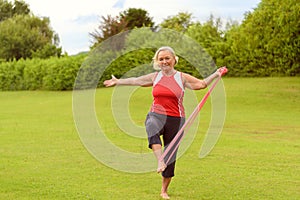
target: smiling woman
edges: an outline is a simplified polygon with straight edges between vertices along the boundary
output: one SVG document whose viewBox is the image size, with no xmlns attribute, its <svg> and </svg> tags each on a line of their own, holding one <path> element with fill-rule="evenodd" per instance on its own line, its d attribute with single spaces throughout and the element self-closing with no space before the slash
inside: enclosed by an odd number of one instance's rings
<svg viewBox="0 0 300 200">
<path fill-rule="evenodd" d="M 168 190 L 169 185 L 173 177 L 174 177 L 176 157 L 178 146 L 171 152 L 172 154 L 162 159 L 162 145 L 166 148 L 173 140 L 177 135 L 185 123 L 185 112 L 183 104 L 184 93 L 186 88 L 193 90 L 198 90 L 206 88 L 213 80 L 221 76 L 223 72 L 226 68 L 222 67 L 212 74 L 203 80 L 198 79 L 186 73 L 180 72 L 174 69 L 174 66 L 178 63 L 178 58 L 172 48 L 168 46 L 163 46 L 157 50 L 153 58 L 153 67 L 160 71 L 137 77 L 118 79 L 112 76 L 112 79 L 104 81 L 104 85 L 107 87 L 118 85 L 127 85 L 134 86 L 153 87 L 152 93 L 153 97 L 153 102 L 145 121 L 146 130 L 148 137 L 148 146 L 153 152 L 157 160 L 157 172 L 162 174 L 162 178 L 161 197 L 164 199 L 169 199 Z M 163 139 L 163 143 L 161 140 L 160 135 Z"/>
</svg>

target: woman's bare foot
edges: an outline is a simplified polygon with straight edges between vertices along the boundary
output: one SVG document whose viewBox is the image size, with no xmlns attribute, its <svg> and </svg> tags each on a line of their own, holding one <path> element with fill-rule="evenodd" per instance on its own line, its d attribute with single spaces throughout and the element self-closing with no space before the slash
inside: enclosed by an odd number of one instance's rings
<svg viewBox="0 0 300 200">
<path fill-rule="evenodd" d="M 159 195 L 164 199 L 170 199 L 170 198 L 166 192 L 162 193 Z"/>
<path fill-rule="evenodd" d="M 158 164 L 157 173 L 161 173 L 162 172 L 166 169 L 167 165 L 162 161 L 159 161 Z"/>
</svg>

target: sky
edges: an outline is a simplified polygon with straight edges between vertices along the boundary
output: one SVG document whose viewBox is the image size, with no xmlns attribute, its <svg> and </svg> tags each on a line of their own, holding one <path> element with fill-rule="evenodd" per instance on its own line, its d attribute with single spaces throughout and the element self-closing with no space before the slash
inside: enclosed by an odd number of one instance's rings
<svg viewBox="0 0 300 200">
<path fill-rule="evenodd" d="M 68 53 L 68 55 L 73 55 L 84 51 L 88 51 L 92 43 L 92 38 L 89 33 L 95 32 L 100 24 L 101 15 L 106 17 L 109 15 L 115 17 L 121 12 L 126 10 L 129 8 L 140 8 L 146 10 L 155 23 L 157 25 L 170 16 L 174 16 L 181 12 L 187 12 L 192 14 L 194 22 L 195 21 L 205 22 L 212 13 L 214 17 L 219 17 L 224 20 L 230 20 L 228 19 L 242 21 L 246 12 L 251 11 L 259 4 L 261 0 L 248 0 L 244 1 L 240 0 L 82 0 L 78 1 L 70 0 L 23 0 L 28 4 L 30 9 L 35 16 L 44 17 L 49 17 L 52 29 L 57 33 L 60 39 L 60 45 L 64 52 Z"/>
</svg>

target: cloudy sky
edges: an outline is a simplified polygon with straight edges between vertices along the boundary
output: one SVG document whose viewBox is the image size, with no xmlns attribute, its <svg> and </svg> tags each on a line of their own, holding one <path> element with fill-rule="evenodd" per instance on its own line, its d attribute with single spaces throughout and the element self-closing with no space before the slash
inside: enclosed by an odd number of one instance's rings
<svg viewBox="0 0 300 200">
<path fill-rule="evenodd" d="M 212 14 L 216 17 L 220 17 L 225 20 L 231 19 L 241 21 L 244 16 L 244 12 L 251 11 L 258 5 L 261 0 L 248 0 L 244 1 L 240 0 L 82 0 L 78 1 L 70 0 L 24 0 L 29 6 L 32 12 L 37 16 L 49 17 L 53 29 L 59 36 L 60 40 L 60 44 L 64 52 L 66 52 L 70 55 L 76 54 L 82 51 L 87 51 L 91 45 L 92 38 L 88 34 L 95 31 L 100 23 L 100 17 L 109 15 L 116 16 L 121 12 L 129 8 L 141 8 L 147 11 L 157 25 L 160 22 L 170 16 L 174 16 L 180 12 L 187 12 L 192 13 L 195 21 L 203 22 L 207 20 L 210 14 Z"/>
</svg>

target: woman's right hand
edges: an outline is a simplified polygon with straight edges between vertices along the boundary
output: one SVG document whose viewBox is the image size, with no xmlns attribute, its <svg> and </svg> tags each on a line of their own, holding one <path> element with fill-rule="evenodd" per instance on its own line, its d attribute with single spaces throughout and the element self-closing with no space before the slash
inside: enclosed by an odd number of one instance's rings
<svg viewBox="0 0 300 200">
<path fill-rule="evenodd" d="M 115 86 L 117 83 L 118 80 L 113 74 L 112 77 L 110 80 L 106 80 L 102 83 L 107 87 Z"/>
</svg>

